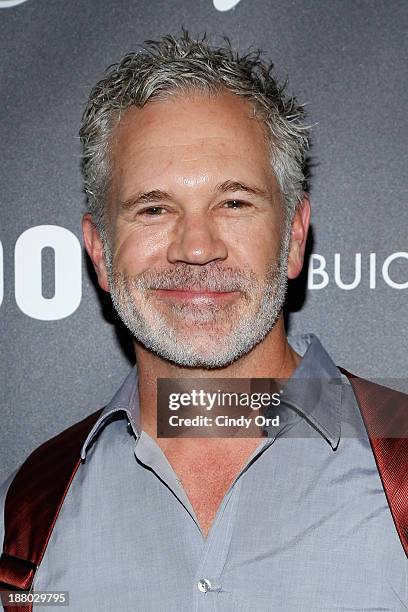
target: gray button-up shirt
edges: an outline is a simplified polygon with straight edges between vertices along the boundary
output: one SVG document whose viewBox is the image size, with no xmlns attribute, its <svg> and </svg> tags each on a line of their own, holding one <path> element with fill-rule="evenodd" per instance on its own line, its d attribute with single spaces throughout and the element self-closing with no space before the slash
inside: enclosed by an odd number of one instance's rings
<svg viewBox="0 0 408 612">
<path fill-rule="evenodd" d="M 225 495 L 206 539 L 203 535 L 193 509 L 175 473 L 156 441 L 140 430 L 136 367 L 132 370 L 91 431 L 82 449 L 83 461 L 71 485 L 34 582 L 34 590 L 69 590 L 70 610 L 80 611 L 197 612 L 291 612 L 408 610 L 408 562 L 400 543 L 353 393 L 341 382 L 341 374 L 315 336 L 305 335 L 289 341 L 303 358 L 292 378 L 328 381 L 317 392 L 289 395 L 296 410 L 279 431 L 270 428 Z M 8 478 L 0 492 L 1 509 L 10 482 Z"/>
</svg>

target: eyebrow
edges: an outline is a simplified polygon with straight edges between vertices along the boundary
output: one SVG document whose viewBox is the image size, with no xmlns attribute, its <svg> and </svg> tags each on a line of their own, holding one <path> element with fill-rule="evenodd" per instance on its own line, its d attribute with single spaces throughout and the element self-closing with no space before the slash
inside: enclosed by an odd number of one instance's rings
<svg viewBox="0 0 408 612">
<path fill-rule="evenodd" d="M 241 191 L 253 195 L 260 196 L 264 197 L 269 195 L 268 191 L 267 191 L 255 186 L 251 186 L 244 183 L 232 180 L 228 180 L 222 183 L 221 183 L 216 186 L 216 191 L 221 193 L 232 192 L 236 192 Z"/>
<path fill-rule="evenodd" d="M 120 203 L 121 207 L 126 209 L 130 209 L 138 205 L 150 204 L 172 199 L 171 194 L 162 190 L 157 189 L 144 192 L 141 192 L 125 201 Z M 235 180 L 228 180 L 216 185 L 215 191 L 216 193 L 241 192 L 257 196 L 266 197 L 270 195 L 269 192 L 258 187 L 249 185 Z"/>
<path fill-rule="evenodd" d="M 128 209 L 132 208 L 137 205 L 154 203 L 166 200 L 171 199 L 171 195 L 165 191 L 159 190 L 150 190 L 152 191 L 142 192 L 132 197 L 125 201 L 120 203 L 121 207 Z"/>
</svg>

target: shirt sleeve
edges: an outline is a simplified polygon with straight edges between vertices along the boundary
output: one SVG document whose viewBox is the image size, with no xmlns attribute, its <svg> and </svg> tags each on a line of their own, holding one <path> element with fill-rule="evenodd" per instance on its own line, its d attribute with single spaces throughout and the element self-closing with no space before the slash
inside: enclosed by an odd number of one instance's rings
<svg viewBox="0 0 408 612">
<path fill-rule="evenodd" d="M 0 554 L 3 550 L 4 536 L 4 511 L 5 499 L 10 485 L 20 468 L 19 467 L 11 473 L 8 477 L 0 486 L 0 537 L 1 549 Z"/>
</svg>

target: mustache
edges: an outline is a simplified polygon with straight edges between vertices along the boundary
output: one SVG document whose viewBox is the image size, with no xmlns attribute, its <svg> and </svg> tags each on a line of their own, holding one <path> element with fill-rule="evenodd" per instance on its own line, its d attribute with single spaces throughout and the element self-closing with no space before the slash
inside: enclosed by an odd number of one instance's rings
<svg viewBox="0 0 408 612">
<path fill-rule="evenodd" d="M 162 289 L 169 290 L 189 290 L 228 291 L 241 291 L 246 292 L 251 290 L 259 282 L 255 274 L 252 270 L 245 270 L 228 267 L 222 267 L 217 264 L 212 265 L 208 264 L 205 266 L 197 268 L 187 264 L 182 264 L 160 271 L 147 271 L 129 280 L 134 288 L 142 291 Z"/>
</svg>

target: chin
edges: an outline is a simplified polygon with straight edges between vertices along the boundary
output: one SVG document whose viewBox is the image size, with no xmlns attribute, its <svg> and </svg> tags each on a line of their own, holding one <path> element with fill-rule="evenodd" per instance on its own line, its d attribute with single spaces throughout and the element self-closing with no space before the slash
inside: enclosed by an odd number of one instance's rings
<svg viewBox="0 0 408 612">
<path fill-rule="evenodd" d="M 198 369 L 215 370 L 226 367 L 235 361 L 239 357 L 233 358 L 227 358 L 222 355 L 212 354 L 195 354 L 190 356 L 185 354 L 181 357 L 163 353 L 158 355 L 180 367 Z"/>
<path fill-rule="evenodd" d="M 250 351 L 253 345 L 240 345 L 242 346 L 230 345 L 226 340 L 226 336 L 219 334 L 213 337 L 206 333 L 197 338 L 190 335 L 188 336 L 189 343 L 183 342 L 184 338 L 170 346 L 158 345 L 150 344 L 150 346 L 144 345 L 160 357 L 181 367 L 207 369 L 217 369 L 227 367 L 241 357 Z M 222 344 L 219 340 L 223 340 Z"/>
</svg>

